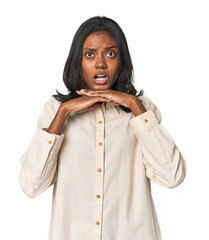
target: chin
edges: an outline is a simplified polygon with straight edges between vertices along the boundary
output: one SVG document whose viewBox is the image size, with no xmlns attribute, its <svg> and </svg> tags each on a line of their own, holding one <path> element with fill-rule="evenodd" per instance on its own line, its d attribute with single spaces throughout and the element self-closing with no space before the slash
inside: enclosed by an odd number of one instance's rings
<svg viewBox="0 0 209 240">
<path fill-rule="evenodd" d="M 92 89 L 95 90 L 105 90 L 110 89 L 110 86 L 108 85 L 95 85 L 97 86 L 93 86 Z"/>
</svg>

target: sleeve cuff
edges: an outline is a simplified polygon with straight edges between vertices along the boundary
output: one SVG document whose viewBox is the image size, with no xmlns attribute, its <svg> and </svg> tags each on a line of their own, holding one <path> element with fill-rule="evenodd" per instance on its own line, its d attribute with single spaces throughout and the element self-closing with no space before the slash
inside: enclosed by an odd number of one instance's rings
<svg viewBox="0 0 209 240">
<path fill-rule="evenodd" d="M 148 130 L 149 131 L 151 131 L 152 130 L 154 126 L 158 125 L 159 123 L 154 114 L 151 110 L 149 110 L 131 119 L 129 122 L 131 125 L 135 133 L 136 134 L 140 132 Z"/>
<path fill-rule="evenodd" d="M 60 148 L 64 138 L 64 134 L 58 135 L 49 133 L 42 129 L 38 128 L 36 131 L 32 141 L 31 142 L 29 146 L 29 149 L 33 147 L 35 145 L 33 144 L 38 145 L 42 147 L 48 148 L 58 151 Z"/>
</svg>

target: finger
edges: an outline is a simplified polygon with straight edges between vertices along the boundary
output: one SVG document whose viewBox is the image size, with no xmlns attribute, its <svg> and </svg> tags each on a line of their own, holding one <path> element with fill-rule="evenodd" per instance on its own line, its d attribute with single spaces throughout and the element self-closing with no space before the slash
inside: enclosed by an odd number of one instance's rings
<svg viewBox="0 0 209 240">
<path fill-rule="evenodd" d="M 87 109 L 90 110 L 95 110 L 103 108 L 102 107 L 102 105 L 98 103 L 97 103 L 95 104 L 94 104 Z"/>
<path fill-rule="evenodd" d="M 86 89 L 82 89 L 80 90 L 76 90 L 77 94 L 82 95 L 98 95 L 96 94 L 100 95 L 106 93 L 112 93 L 108 90 L 102 90 L 104 91 L 100 90 L 92 90 Z"/>
<path fill-rule="evenodd" d="M 115 106 L 119 106 L 120 104 L 109 97 L 108 96 L 104 97 L 100 96 L 87 96 L 87 95 L 85 96 L 93 99 L 95 99 L 96 103 L 98 101 L 104 102 L 104 101 L 109 103 Z"/>
<path fill-rule="evenodd" d="M 109 103 L 119 104 L 119 103 L 113 100 L 112 101 L 109 97 L 110 102 L 109 100 Z"/>
<path fill-rule="evenodd" d="M 81 110 L 76 113 L 78 113 L 87 112 L 85 111 L 92 110 L 97 110 L 102 108 L 102 105 L 98 103 L 96 103 L 91 106 Z"/>
<path fill-rule="evenodd" d="M 80 90 L 76 90 L 77 94 L 78 94 L 82 95 L 86 93 L 88 91 L 86 89 L 82 89 Z"/>
<path fill-rule="evenodd" d="M 105 102 L 103 101 L 107 102 L 110 102 L 111 100 L 107 98 L 99 96 L 91 98 L 96 102 Z"/>
<path fill-rule="evenodd" d="M 87 95 L 93 92 L 94 91 L 98 91 L 96 90 L 82 89 L 80 90 L 76 90 L 77 94 L 82 95 Z"/>
<path fill-rule="evenodd" d="M 109 98 L 100 96 L 85 96 L 87 95 L 83 96 L 82 95 L 81 100 L 83 98 L 87 100 L 88 101 L 90 101 L 90 105 L 92 102 L 95 103 L 99 101 L 103 101 L 108 102 L 111 100 Z"/>
<path fill-rule="evenodd" d="M 103 92 L 94 92 L 96 93 L 90 92 L 79 92 L 75 91 L 79 94 L 77 95 L 80 95 L 92 97 L 100 97 L 98 96 L 103 97 L 109 98 L 108 97 L 107 93 Z"/>
<path fill-rule="evenodd" d="M 92 97 L 96 97 L 105 98 L 109 100 L 107 101 L 113 101 L 113 99 L 110 94 L 106 93 L 86 93 L 87 96 Z M 114 100 L 116 100 L 115 98 Z"/>
<path fill-rule="evenodd" d="M 113 96 L 112 92 L 109 91 L 109 93 L 107 90 L 101 91 L 94 90 L 84 89 L 84 90 L 80 92 L 78 90 L 77 92 L 78 94 L 91 97 L 104 97 L 110 100 L 110 101 L 113 100 L 113 101 L 118 99 L 116 97 L 115 95 Z M 111 91 L 113 91 L 112 89 Z"/>
<path fill-rule="evenodd" d="M 119 106 L 121 104 L 114 102 L 109 102 L 110 104 L 115 106 Z"/>
<path fill-rule="evenodd" d="M 96 107 L 97 110 L 102 104 L 102 103 L 107 102 L 111 101 L 110 100 L 106 98 L 102 97 L 90 97 L 90 102 L 89 100 L 88 107 L 86 108 L 94 107 L 92 108 Z"/>
</svg>

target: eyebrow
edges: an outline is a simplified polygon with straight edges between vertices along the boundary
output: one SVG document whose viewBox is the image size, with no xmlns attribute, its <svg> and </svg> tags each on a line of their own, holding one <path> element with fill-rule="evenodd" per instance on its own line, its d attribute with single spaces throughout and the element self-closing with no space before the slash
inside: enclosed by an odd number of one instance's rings
<svg viewBox="0 0 209 240">
<path fill-rule="evenodd" d="M 96 48 L 85 48 L 84 50 L 83 48 L 83 52 L 85 50 L 96 51 L 98 49 Z M 105 50 L 108 50 L 113 48 L 117 48 L 117 46 L 109 46 L 111 47 L 106 47 Z"/>
</svg>

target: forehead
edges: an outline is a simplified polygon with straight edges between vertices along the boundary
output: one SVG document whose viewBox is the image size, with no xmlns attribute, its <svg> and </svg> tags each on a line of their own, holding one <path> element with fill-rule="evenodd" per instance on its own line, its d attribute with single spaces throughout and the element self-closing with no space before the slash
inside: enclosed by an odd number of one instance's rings
<svg viewBox="0 0 209 240">
<path fill-rule="evenodd" d="M 108 32 L 104 31 L 105 32 L 96 32 L 92 33 L 85 39 L 84 43 L 83 48 L 95 48 L 104 47 L 113 46 L 117 46 L 116 42 L 111 36 Z"/>
</svg>

